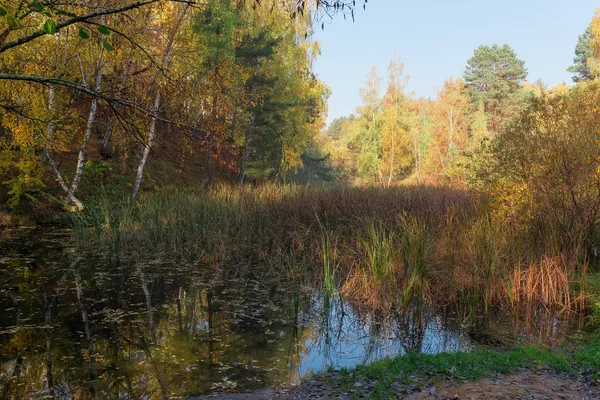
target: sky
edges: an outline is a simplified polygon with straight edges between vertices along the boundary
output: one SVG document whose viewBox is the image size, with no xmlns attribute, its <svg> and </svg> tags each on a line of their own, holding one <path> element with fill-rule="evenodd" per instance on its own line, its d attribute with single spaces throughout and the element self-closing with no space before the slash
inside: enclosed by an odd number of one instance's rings
<svg viewBox="0 0 600 400">
<path fill-rule="evenodd" d="M 332 21 L 326 20 L 324 30 L 319 26 L 313 38 L 321 43 L 321 54 L 314 63 L 314 71 L 332 90 L 328 103 L 328 123 L 338 117 L 351 114 L 360 104 L 359 89 L 364 86 L 365 77 L 374 65 L 382 76 L 387 75 L 387 66 L 397 50 L 404 64 L 406 74 L 410 75 L 407 88 L 417 97 L 435 97 L 446 78 L 461 76 L 468 60 L 478 46 L 507 43 L 516 51 L 518 57 L 524 61 L 529 73 L 527 80 L 534 82 L 541 78 L 549 87 L 564 82 L 571 84 L 571 74 L 565 70 L 571 65 L 578 36 L 582 34 L 592 19 L 595 9 L 600 6 L 600 0 L 369 0 L 366 9 L 355 12 L 355 23 L 338 15 Z"/>
</svg>

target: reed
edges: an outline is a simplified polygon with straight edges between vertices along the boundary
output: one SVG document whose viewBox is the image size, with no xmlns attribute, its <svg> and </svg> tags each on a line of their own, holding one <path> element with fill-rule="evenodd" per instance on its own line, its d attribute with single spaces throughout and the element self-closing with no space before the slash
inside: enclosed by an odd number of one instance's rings
<svg viewBox="0 0 600 400">
<path fill-rule="evenodd" d="M 103 193 L 81 213 L 73 216 L 73 227 L 79 248 L 126 258 L 157 262 L 187 262 L 202 268 L 246 266 L 266 269 L 287 279 L 320 281 L 328 294 L 339 290 L 347 299 L 361 302 L 372 308 L 408 307 L 431 302 L 438 304 L 467 303 L 473 308 L 497 305 L 516 305 L 527 302 L 559 307 L 584 308 L 590 301 L 584 301 L 588 265 L 584 247 L 568 248 L 566 239 L 557 237 L 559 230 L 544 228 L 548 235 L 541 235 L 534 224 L 522 225 L 510 219 L 499 219 L 490 209 L 490 202 L 484 197 L 465 191 L 441 187 L 407 186 L 387 189 L 335 187 L 331 188 L 265 185 L 255 188 L 238 188 L 218 186 L 204 192 L 192 189 L 146 193 L 135 202 Z"/>
<path fill-rule="evenodd" d="M 319 225 L 321 233 L 321 251 L 323 270 L 323 279 L 325 291 L 328 297 L 332 296 L 336 291 L 336 280 L 335 282 L 337 265 L 336 250 L 335 244 L 332 245 L 330 233 L 317 216 L 317 221 Z"/>
<path fill-rule="evenodd" d="M 427 236 L 425 223 L 418 216 L 403 214 L 399 219 L 399 223 L 402 234 L 402 255 L 404 271 L 404 275 L 406 279 L 403 295 L 403 306 L 405 310 L 412 304 L 420 307 L 424 302 L 430 298 L 431 289 L 428 272 L 426 257 Z"/>
</svg>

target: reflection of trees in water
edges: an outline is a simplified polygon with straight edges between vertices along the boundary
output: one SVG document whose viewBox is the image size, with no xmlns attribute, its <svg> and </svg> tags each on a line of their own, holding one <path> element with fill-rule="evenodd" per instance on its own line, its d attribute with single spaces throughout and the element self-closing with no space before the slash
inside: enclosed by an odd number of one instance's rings
<svg viewBox="0 0 600 400">
<path fill-rule="evenodd" d="M 450 316 L 443 311 L 427 308 L 376 312 L 343 301 L 338 297 L 326 298 L 318 290 L 290 285 L 260 269 L 242 266 L 226 269 L 207 269 L 177 265 L 106 263 L 97 254 L 72 264 L 70 254 L 62 254 L 62 260 L 33 260 L 16 256 L 0 267 L 0 398 L 25 398 L 39 396 L 84 398 L 138 398 L 193 394 L 212 390 L 216 382 L 227 388 L 236 382 L 241 390 L 295 381 L 310 368 L 316 369 L 344 364 L 352 365 L 399 353 L 454 350 L 468 345 L 469 338 L 461 325 L 467 323 L 473 330 L 510 333 L 532 341 L 552 341 L 569 331 L 561 315 L 544 314 L 539 308 L 515 310 L 516 317 L 502 319 L 491 313 L 485 318 L 470 319 L 460 313 Z"/>
<path fill-rule="evenodd" d="M 438 352 L 460 348 L 458 341 L 457 331 L 449 331 L 436 324 L 435 315 L 421 307 L 412 307 L 406 310 L 385 311 L 369 309 L 353 303 L 346 303 L 339 298 L 323 295 L 319 300 L 318 312 L 314 319 L 316 323 L 311 335 L 308 347 L 305 351 L 305 356 L 310 359 L 321 358 L 320 369 L 355 364 L 366 363 L 392 355 L 413 352 Z"/>
<path fill-rule="evenodd" d="M 98 377 L 96 365 L 96 357 L 94 345 L 94 341 L 91 329 L 87 311 L 85 304 L 82 286 L 81 277 L 79 273 L 78 267 L 75 262 L 70 265 L 74 277 L 77 299 L 86 336 L 89 362 L 90 366 L 90 381 L 92 384 L 92 396 L 96 399 L 98 391 Z"/>
<path fill-rule="evenodd" d="M 8 398 L 11 394 L 12 389 L 14 387 L 16 395 L 23 362 L 23 358 L 21 354 L 19 346 L 15 346 L 15 357 L 14 362 L 7 364 L 6 373 L 1 374 L 2 382 L 2 389 L 0 392 L 1 398 Z M 8 293 L 14 307 L 15 315 L 14 335 L 13 339 L 16 337 L 20 330 L 21 326 L 21 308 L 18 294 L 11 290 Z"/>
</svg>

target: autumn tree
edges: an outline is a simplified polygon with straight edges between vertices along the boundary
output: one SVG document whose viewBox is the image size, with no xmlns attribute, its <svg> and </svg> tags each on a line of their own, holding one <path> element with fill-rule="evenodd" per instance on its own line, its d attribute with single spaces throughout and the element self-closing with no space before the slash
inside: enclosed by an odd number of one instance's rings
<svg viewBox="0 0 600 400">
<path fill-rule="evenodd" d="M 413 175 L 416 181 L 420 182 L 421 177 L 430 163 L 429 150 L 431 146 L 432 110 L 434 106 L 434 102 L 428 99 L 422 98 L 412 100 L 409 106 L 413 117 L 409 136 L 410 136 L 413 160 Z"/>
<path fill-rule="evenodd" d="M 396 177 L 410 166 L 412 161 L 411 145 L 409 134 L 411 127 L 411 113 L 407 106 L 408 98 L 405 92 L 405 88 L 408 77 L 403 74 L 404 66 L 401 60 L 399 54 L 396 54 L 388 67 L 388 86 L 383 101 L 383 120 L 381 144 L 382 149 L 381 162 L 382 166 L 381 168 L 385 173 L 383 181 L 389 187 Z"/>
<path fill-rule="evenodd" d="M 478 171 L 480 179 L 484 181 L 488 190 L 495 195 L 498 215 L 506 216 L 519 223 L 532 234 L 551 236 L 562 241 L 558 244 L 563 250 L 591 248 L 593 235 L 600 217 L 600 198 L 598 194 L 600 186 L 599 164 L 600 156 L 600 141 L 598 133 L 599 120 L 598 105 L 600 101 L 600 87 L 596 81 L 579 83 L 566 94 L 546 95 L 531 98 L 529 107 L 523 112 L 521 118 L 513 123 L 503 132 L 492 139 L 486 161 L 480 164 Z"/>
<path fill-rule="evenodd" d="M 600 8 L 598 8 L 590 24 L 589 28 L 591 35 L 591 39 L 589 44 L 590 48 L 590 55 L 587 60 L 587 67 L 589 68 L 591 77 L 596 78 L 600 76 Z"/>
<path fill-rule="evenodd" d="M 473 114 L 472 119 L 470 126 L 470 135 L 471 147 L 475 147 L 479 145 L 482 141 L 489 137 L 489 133 L 487 127 L 488 126 L 487 117 L 485 113 L 484 107 L 482 102 L 479 102 L 477 106 L 476 110 Z"/>
<path fill-rule="evenodd" d="M 457 161 L 463 151 L 467 148 L 469 140 L 469 115 L 470 105 L 464 82 L 460 77 L 456 79 L 448 79 L 438 93 L 436 101 L 433 107 L 432 114 L 433 123 L 432 130 L 432 135 L 433 143 L 432 150 L 436 153 L 439 164 L 439 171 L 451 181 L 459 173 L 456 169 Z"/>
<path fill-rule="evenodd" d="M 357 165 L 357 170 L 358 174 L 362 179 L 372 182 L 378 179 L 382 182 L 383 178 L 380 163 L 380 152 L 381 144 L 382 106 L 380 96 L 380 89 L 382 78 L 379 76 L 375 67 L 373 67 L 365 80 L 365 86 L 359 90 L 363 104 L 359 109 L 360 119 L 360 129 L 357 136 L 354 139 L 354 144 L 358 150 Z"/>
<path fill-rule="evenodd" d="M 45 186 L 61 191 L 67 205 L 81 209 L 80 193 L 92 188 L 92 179 L 106 174 L 130 184 L 132 197 L 136 196 L 156 170 L 148 160 L 155 157 L 162 166 L 176 164 L 176 171 L 188 170 L 208 183 L 217 169 L 225 172 L 225 176 L 237 175 L 244 159 L 274 170 L 270 178 L 301 167 L 304 153 L 320 128 L 327 88 L 312 74 L 312 60 L 319 51 L 311 37 L 312 25 L 318 20 L 340 14 L 350 16 L 364 3 L 343 1 L 291 2 L 226 1 L 190 2 L 158 0 L 106 1 L 93 3 L 9 2 L 0 6 L 0 132 L 0 179 L 8 187 L 13 204 L 24 198 L 34 199 L 36 192 Z M 256 122 L 250 123 L 253 109 Z"/>
</svg>

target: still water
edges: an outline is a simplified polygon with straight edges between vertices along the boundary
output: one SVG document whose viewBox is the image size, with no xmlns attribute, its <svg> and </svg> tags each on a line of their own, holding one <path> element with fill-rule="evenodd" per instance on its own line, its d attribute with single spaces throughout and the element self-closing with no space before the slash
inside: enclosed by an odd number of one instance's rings
<svg viewBox="0 0 600 400">
<path fill-rule="evenodd" d="M 0 398 L 120 398 L 124 399 L 182 397 L 216 391 L 249 391 L 265 387 L 297 384 L 301 379 L 329 368 L 350 367 L 385 357 L 411 352 L 433 353 L 472 349 L 481 346 L 504 346 L 518 341 L 553 344 L 562 340 L 576 329 L 577 322 L 565 315 L 531 310 L 511 314 L 492 312 L 476 317 L 446 309 L 427 310 L 402 314 L 398 312 L 377 313 L 326 295 L 315 286 L 286 282 L 264 269 L 239 266 L 220 268 L 114 260 L 95 254 L 77 255 L 69 230 L 21 230 L 0 233 Z"/>
</svg>

